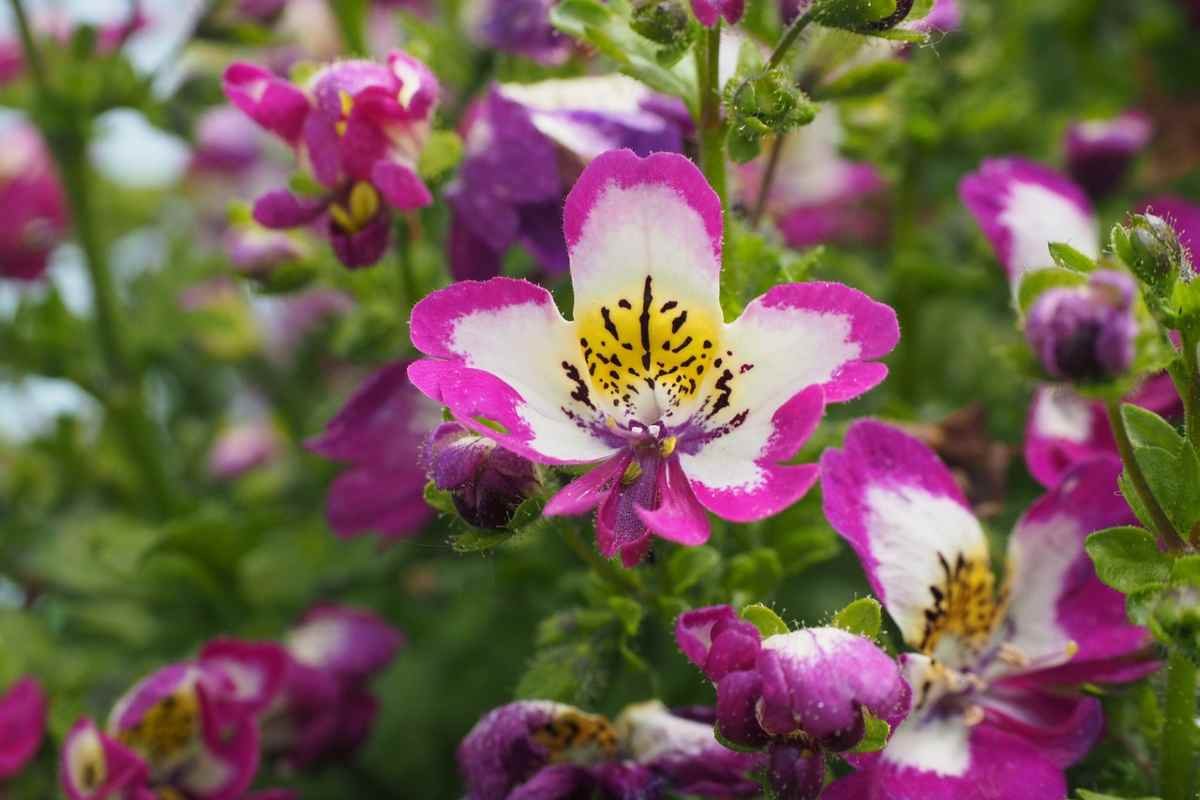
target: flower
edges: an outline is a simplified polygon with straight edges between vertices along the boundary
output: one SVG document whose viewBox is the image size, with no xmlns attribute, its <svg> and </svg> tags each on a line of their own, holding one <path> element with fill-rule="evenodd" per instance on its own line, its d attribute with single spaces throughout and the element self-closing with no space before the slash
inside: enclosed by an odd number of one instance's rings
<svg viewBox="0 0 1200 800">
<path fill-rule="evenodd" d="M 572 50 L 571 40 L 558 31 L 550 22 L 550 13 L 557 0 L 471 0 L 463 11 L 466 30 L 471 40 L 480 47 L 524 56 L 546 66 L 560 65 L 566 61 Z"/>
<path fill-rule="evenodd" d="M 1099 270 L 1090 274 L 1086 286 L 1053 288 L 1039 295 L 1029 310 L 1026 322 L 1026 338 L 1047 373 L 1057 378 L 1078 381 L 1099 381 L 1111 379 L 1124 373 L 1133 361 L 1137 328 L 1132 306 L 1136 284 L 1128 274 L 1112 270 Z"/>
<path fill-rule="evenodd" d="M 0 698 L 0 781 L 16 776 L 34 756 L 40 747 L 45 733 L 47 709 L 46 696 L 39 683 L 33 677 L 23 677 L 14 683 Z"/>
<path fill-rule="evenodd" d="M 1153 132 L 1151 121 L 1144 113 L 1130 111 L 1111 119 L 1082 121 L 1069 126 L 1065 139 L 1065 148 L 1068 174 L 1082 186 L 1092 198 L 1101 198 L 1113 192 L 1121 182 L 1134 158 L 1149 142 Z"/>
<path fill-rule="evenodd" d="M 284 444 L 280 435 L 268 418 L 264 416 L 234 425 L 220 434 L 209 453 L 207 468 L 210 476 L 219 480 L 232 480 L 250 471 L 271 463 L 282 457 Z"/>
<path fill-rule="evenodd" d="M 396 362 L 375 372 L 358 388 L 321 434 L 306 443 L 307 448 L 327 458 L 347 462 L 351 465 L 330 487 L 326 510 L 330 526 L 340 537 L 347 538 L 373 530 L 388 539 L 406 538 L 417 534 L 434 514 L 424 500 L 425 473 L 419 464 L 419 454 L 426 436 L 440 421 L 437 407 L 413 388 L 406 376 L 408 362 Z"/>
<path fill-rule="evenodd" d="M 467 800 L 515 800 L 519 798 L 562 799 L 578 796 L 598 796 L 607 800 L 654 800 L 671 794 L 718 798 L 755 796 L 760 789 L 748 774 L 763 764 L 760 756 L 729 751 L 716 742 L 710 725 L 674 714 L 655 700 L 628 706 L 613 723 L 601 715 L 589 714 L 574 707 L 549 701 L 518 701 L 493 710 L 477 723 L 458 748 L 457 759 L 468 788 Z"/>
<path fill-rule="evenodd" d="M 36 129 L 24 123 L 12 123 L 0 133 L 0 207 L 5 208 L 4 221 L 0 226 L 0 277 L 29 281 L 39 279 L 46 269 L 50 252 L 63 237 L 67 221 L 65 200 L 49 154 Z"/>
<path fill-rule="evenodd" d="M 137 683 L 113 706 L 106 732 L 99 731 L 91 720 L 81 719 L 68 735 L 61 754 L 60 781 L 71 800 L 101 800 L 108 797 L 135 800 L 172 794 L 200 800 L 237 800 L 242 797 L 257 773 L 259 758 L 258 717 L 274 700 L 283 685 L 288 655 L 276 644 L 216 640 L 205 646 L 196 660 L 169 665 Z"/>
<path fill-rule="evenodd" d="M 257 199 L 253 217 L 266 228 L 292 228 L 320 220 L 340 261 L 351 269 L 376 263 L 387 247 L 392 214 L 386 208 L 405 211 L 427 206 L 433 199 L 417 172 L 417 162 L 428 136 L 440 89 L 434 76 L 423 63 L 398 50 L 388 54 L 387 65 L 361 60 L 338 61 L 318 71 L 300 88 L 251 63 L 232 64 L 224 74 L 224 89 L 231 102 L 267 130 L 280 137 L 297 151 L 297 158 L 315 178 L 313 189 L 301 195 L 286 189 L 275 190 Z"/>
<path fill-rule="evenodd" d="M 707 510 L 734 521 L 759 520 L 791 505 L 816 481 L 814 465 L 784 466 L 818 423 L 825 403 L 854 398 L 882 381 L 887 368 L 870 360 L 890 352 L 899 337 L 894 311 L 839 283 L 782 284 L 750 303 L 737 322 L 725 324 L 718 298 L 722 225 L 720 202 L 695 165 L 680 155 L 661 153 L 643 159 L 626 150 L 604 153 L 586 168 L 566 200 L 564 220 L 575 300 L 574 321 L 563 320 L 548 290 L 508 278 L 459 282 L 426 297 L 414 307 L 410 328 L 414 345 L 429 357 L 409 366 L 409 379 L 428 396 L 444 404 L 461 424 L 534 461 L 547 464 L 591 463 L 596 467 L 550 499 L 544 514 L 582 514 L 595 508 L 599 551 L 632 567 L 648 552 L 651 533 L 691 546 L 708 540 Z"/>
<path fill-rule="evenodd" d="M 1127 623 L 1122 595 L 1099 582 L 1083 544 L 1091 531 L 1134 522 L 1117 489 L 1120 461 L 1102 458 L 1079 465 L 1024 514 L 1009 541 L 1007 581 L 997 594 L 985 536 L 946 467 L 921 442 L 887 425 L 865 420 L 850 427 L 843 450 L 826 450 L 821 459 L 823 503 L 828 520 L 858 554 L 872 587 L 914 652 L 901 656 L 903 672 L 914 692 L 913 709 L 881 753 L 859 760 L 858 772 L 833 784 L 824 797 L 839 800 L 868 796 L 882 800 L 920 798 L 1060 800 L 1067 792 L 1063 769 L 1085 754 L 1104 727 L 1099 701 L 1061 687 L 1086 682 L 1121 682 L 1143 676 L 1156 667 L 1136 656 L 1149 639 L 1145 630 Z"/>
<path fill-rule="evenodd" d="M 884 181 L 874 165 L 846 160 L 839 154 L 844 132 L 836 108 L 824 106 L 811 123 L 786 135 L 781 148 L 775 176 L 764 209 L 770 215 L 789 247 L 802 248 L 833 241 L 860 241 L 876 239 L 883 233 L 885 221 L 882 211 Z M 742 202 L 752 208 L 757 205 L 768 159 L 765 155 L 740 168 L 738 192 Z"/>
<path fill-rule="evenodd" d="M 557 273 L 567 268 L 567 250 L 561 226 L 564 195 L 585 165 L 603 152 L 627 146 L 642 156 L 657 151 L 681 152 L 689 120 L 682 102 L 649 91 L 643 84 L 623 76 L 612 75 L 516 84 L 496 84 L 469 110 L 463 125 L 466 153 L 456 179 L 445 191 L 454 214 L 447 251 L 452 273 L 457 279 L 483 279 L 499 274 L 505 253 L 516 242 L 528 249 L 543 270 Z"/>
<path fill-rule="evenodd" d="M 205 112 L 196 123 L 194 148 L 191 169 L 196 172 L 236 175 L 241 174 L 258 162 L 261 152 L 259 140 L 260 134 L 255 125 L 236 109 L 230 106 L 219 106 Z"/>
<path fill-rule="evenodd" d="M 808 800 L 819 795 L 824 775 L 823 750 L 843 751 L 859 744 L 865 733 L 865 710 L 895 726 L 906 716 L 911 694 L 894 660 L 866 638 L 832 627 L 803 629 L 762 638 L 755 625 L 739 619 L 731 606 L 721 605 L 682 613 L 676 623 L 676 639 L 681 651 L 713 681 L 717 690 L 716 725 L 724 739 L 746 748 L 768 747 L 769 777 L 778 796 L 790 800 Z"/>
<path fill-rule="evenodd" d="M 959 185 L 960 197 L 979 224 L 1006 270 L 1014 299 L 1025 272 L 1053 265 L 1046 246 L 1051 242 L 1065 243 L 1093 259 L 1101 253 L 1099 227 L 1090 202 L 1081 188 L 1056 172 L 1039 164 L 1018 158 L 986 159 L 977 171 L 964 177 Z"/>
<path fill-rule="evenodd" d="M 386 667 L 405 641 L 404 635 L 371 612 L 344 606 L 323 605 L 312 609 L 285 638 L 290 661 L 282 691 L 263 721 L 264 752 L 282 756 L 297 769 L 326 757 L 349 753 L 359 746 L 371 729 L 378 704 L 365 685 L 372 676 Z"/>
<path fill-rule="evenodd" d="M 733 25 L 737 23 L 741 18 L 745 10 L 745 0 L 691 0 L 692 9 L 697 19 L 706 27 L 711 28 L 717 25 L 722 17 L 727 24 Z"/>
<path fill-rule="evenodd" d="M 1056 486 L 1064 474 L 1077 464 L 1099 457 L 1119 457 L 1103 402 L 1086 398 L 1066 385 L 1044 385 L 1035 390 L 1026 422 L 1024 453 L 1027 467 L 1035 479 L 1048 489 Z M 1182 403 L 1169 376 L 1163 372 L 1150 378 L 1138 389 L 1126 397 L 1124 401 L 1146 408 L 1163 417 L 1176 418 L 1182 415 Z"/>
<path fill-rule="evenodd" d="M 268 279 L 276 267 L 301 260 L 307 253 L 302 243 L 288 233 L 266 229 L 254 222 L 232 226 L 224 233 L 223 242 L 226 254 L 237 272 L 248 277 L 259 279 Z"/>
<path fill-rule="evenodd" d="M 474 526 L 489 529 L 503 528 L 508 524 L 517 508 L 539 485 L 534 465 L 526 458 L 500 447 L 493 441 L 477 434 L 454 422 L 446 422 L 435 429 L 427 443 L 425 459 L 431 478 L 437 488 L 451 493 L 455 507 L 464 520 Z"/>
</svg>

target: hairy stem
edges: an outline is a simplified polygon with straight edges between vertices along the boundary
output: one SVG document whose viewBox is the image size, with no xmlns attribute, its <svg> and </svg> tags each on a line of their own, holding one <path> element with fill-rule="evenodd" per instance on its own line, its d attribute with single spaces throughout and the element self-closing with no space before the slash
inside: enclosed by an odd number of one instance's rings
<svg viewBox="0 0 1200 800">
<path fill-rule="evenodd" d="M 1156 535 L 1169 549 L 1178 550 L 1180 546 L 1179 536 L 1173 525 L 1151 490 L 1143 472 L 1136 460 L 1133 447 L 1120 412 L 1120 403 L 1115 400 L 1108 400 L 1106 406 L 1110 424 L 1125 469 L 1145 511 L 1149 516 Z"/>
<path fill-rule="evenodd" d="M 1161 791 L 1164 800 L 1192 800 L 1191 788 L 1195 762 L 1192 743 L 1192 732 L 1196 710 L 1197 668 L 1183 653 L 1176 649 L 1170 654 L 1167 666 L 1167 685 L 1165 701 L 1166 721 L 1163 729 L 1161 749 L 1162 753 L 1160 769 Z"/>
<path fill-rule="evenodd" d="M 706 31 L 696 49 L 698 80 L 700 96 L 698 128 L 700 140 L 700 157 L 701 167 L 709 183 L 720 198 L 724 217 L 728 220 L 728 205 L 726 177 L 725 141 L 727 131 L 721 112 L 719 68 L 720 56 L 720 22 Z"/>
</svg>

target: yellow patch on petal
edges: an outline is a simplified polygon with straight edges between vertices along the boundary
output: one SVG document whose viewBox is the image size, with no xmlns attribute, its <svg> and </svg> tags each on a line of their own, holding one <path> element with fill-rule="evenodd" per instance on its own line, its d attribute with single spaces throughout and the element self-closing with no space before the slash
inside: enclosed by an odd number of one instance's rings
<svg viewBox="0 0 1200 800">
<path fill-rule="evenodd" d="M 919 648 L 923 653 L 938 656 L 940 643 L 952 637 L 954 646 L 978 650 L 987 643 L 1003 613 L 1006 603 L 1006 589 L 997 598 L 995 577 L 985 553 L 974 557 L 967 557 L 960 553 L 952 564 L 939 552 L 938 557 L 944 576 L 940 583 L 929 587 L 933 602 L 925 611 L 925 624 Z"/>
<path fill-rule="evenodd" d="M 637 410 L 651 410 L 648 421 L 672 417 L 674 409 L 699 393 L 707 377 L 722 367 L 719 336 L 721 320 L 713 317 L 709 309 L 699 310 L 672 296 L 668 287 L 658 287 L 648 275 L 642 284 L 576 315 L 579 341 L 592 386 L 599 394 L 604 410 L 616 411 L 622 409 L 630 416 L 640 416 Z M 723 397 L 714 401 L 724 407 L 729 401 L 727 390 Z"/>
<path fill-rule="evenodd" d="M 532 733 L 533 740 L 547 749 L 553 761 L 591 762 L 614 757 L 618 748 L 617 734 L 610 722 L 603 716 L 590 714 L 574 709 L 559 711 L 555 718 Z"/>
<path fill-rule="evenodd" d="M 107 765 L 102 741 L 94 731 L 89 729 L 79 735 L 68 750 L 67 763 L 73 786 L 87 793 L 93 792 L 104 784 L 107 778 Z"/>
<path fill-rule="evenodd" d="M 380 208 L 380 199 L 378 193 L 368 182 L 359 181 L 352 187 L 346 204 L 332 203 L 329 208 L 330 214 L 337 225 L 342 231 L 348 234 L 356 233 L 364 228 L 374 219 Z"/>
<path fill-rule="evenodd" d="M 194 689 L 188 688 L 177 691 L 161 699 L 145 713 L 138 724 L 120 732 L 117 737 L 122 743 L 147 755 L 151 761 L 156 762 L 169 759 L 190 745 L 199 734 L 200 719 L 199 714 L 199 701 Z"/>
</svg>

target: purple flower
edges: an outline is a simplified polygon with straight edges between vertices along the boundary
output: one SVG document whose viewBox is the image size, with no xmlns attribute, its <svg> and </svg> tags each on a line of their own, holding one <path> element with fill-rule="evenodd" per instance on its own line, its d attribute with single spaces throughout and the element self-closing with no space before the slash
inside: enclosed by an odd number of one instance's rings
<svg viewBox="0 0 1200 800">
<path fill-rule="evenodd" d="M 651 533 L 689 546 L 705 542 L 709 534 L 708 510 L 733 521 L 750 521 L 776 514 L 802 496 L 817 478 L 814 465 L 786 465 L 818 423 L 825 404 L 859 396 L 883 380 L 887 368 L 873 360 L 892 350 L 899 336 L 894 311 L 853 289 L 834 283 L 782 284 L 750 303 L 737 321 L 726 325 L 718 299 L 722 228 L 721 203 L 698 169 L 683 156 L 661 152 L 643 160 L 626 150 L 606 152 L 587 167 L 566 200 L 564 222 L 575 300 L 574 321 L 563 320 L 549 292 L 528 282 L 504 278 L 461 282 L 427 296 L 413 309 L 411 332 L 414 345 L 429 357 L 408 368 L 413 385 L 448 407 L 461 424 L 534 461 L 551 464 L 593 464 L 595 468 L 563 489 L 545 508 L 546 515 L 581 514 L 596 509 L 597 544 L 606 558 L 619 554 L 627 567 L 636 564 L 650 548 Z"/>
<path fill-rule="evenodd" d="M 397 362 L 375 372 L 357 389 L 340 412 L 328 423 L 323 433 L 307 442 L 307 448 L 329 459 L 347 462 L 351 465 L 330 487 L 326 510 L 329 524 L 338 535 L 345 538 L 375 530 L 389 540 L 415 536 L 434 514 L 423 499 L 427 477 L 418 460 L 422 445 L 429 432 L 440 423 L 438 408 L 414 389 L 406 376 L 408 362 Z"/>
<path fill-rule="evenodd" d="M 1113 192 L 1121 182 L 1134 158 L 1148 144 L 1153 132 L 1152 124 L 1146 115 L 1136 111 L 1130 111 L 1112 119 L 1077 122 L 1067 129 L 1065 147 L 1068 173 L 1094 198 L 1101 198 Z"/>
<path fill-rule="evenodd" d="M 648 91 L 641 83 L 616 75 L 548 81 L 528 85 L 510 84 L 495 85 L 470 110 L 462 128 L 467 152 L 457 178 L 446 191 L 454 215 L 447 252 L 454 277 L 482 279 L 498 275 L 507 249 L 519 243 L 529 250 L 543 270 L 557 273 L 567 268 L 567 248 L 561 231 L 563 198 L 583 167 L 602 152 L 627 146 L 642 156 L 657 151 L 680 152 L 688 122 L 687 113 L 680 102 Z"/>
<path fill-rule="evenodd" d="M 1130 681 L 1156 667 L 1135 655 L 1149 640 L 1145 629 L 1127 623 L 1122 595 L 1099 582 L 1083 544 L 1091 531 L 1134 522 L 1117 489 L 1120 461 L 1100 458 L 1078 466 L 1023 516 L 1009 541 L 1006 587 L 998 593 L 985 535 L 948 470 L 924 444 L 894 428 L 868 420 L 851 426 L 843 450 L 826 450 L 821 461 L 824 510 L 829 521 L 858 554 L 873 588 L 913 651 L 901 657 L 905 676 L 914 693 L 912 709 L 882 752 L 857 760 L 858 773 L 834 783 L 823 796 L 840 800 L 867 796 L 884 800 L 918 797 L 963 800 L 1012 796 L 1033 800 L 1061 800 L 1067 793 L 1063 770 L 1085 754 L 1104 727 L 1098 700 L 1062 687 L 1079 684 Z"/>
<path fill-rule="evenodd" d="M 234 268 L 242 275 L 260 279 L 267 279 L 277 267 L 300 260 L 307 254 L 301 242 L 286 232 L 269 230 L 254 223 L 229 227 L 223 238 L 225 251 Z"/>
<path fill-rule="evenodd" d="M 820 627 L 773 635 L 763 639 L 753 625 L 738 618 L 731 606 L 721 605 L 683 613 L 676 623 L 676 639 L 682 651 L 717 687 L 716 725 L 724 739 L 747 748 L 768 747 L 769 777 L 779 797 L 795 800 L 816 798 L 824 781 L 823 750 L 843 751 L 858 744 L 865 732 L 864 710 L 895 725 L 905 717 L 911 696 L 895 662 L 868 639 L 837 628 Z"/>
<path fill-rule="evenodd" d="M 33 757 L 40 747 L 45 732 L 47 708 L 46 697 L 39 683 L 31 677 L 23 677 L 13 684 L 0 698 L 0 781 L 17 775 Z"/>
<path fill-rule="evenodd" d="M 301 195 L 282 188 L 260 197 L 253 210 L 256 221 L 269 228 L 292 228 L 320 221 L 340 261 L 351 269 L 376 263 L 387 247 L 392 216 L 388 208 L 404 212 L 428 205 L 433 199 L 417 172 L 418 160 L 428 136 L 439 93 L 437 80 L 423 63 L 400 51 L 392 51 L 385 65 L 363 60 L 338 61 L 315 73 L 301 89 L 260 67 L 246 63 L 235 63 L 224 72 L 224 89 L 231 102 L 267 130 L 279 136 L 296 150 L 298 159 L 315 179 L 315 191 Z"/>
<path fill-rule="evenodd" d="M 1026 322 L 1026 338 L 1046 372 L 1056 378 L 1075 381 L 1105 381 L 1121 375 L 1129 368 L 1134 356 L 1137 325 L 1132 306 L 1136 284 L 1128 274 L 1112 270 L 1099 270 L 1090 275 L 1087 284 L 1081 287 L 1052 288 L 1038 296 L 1029 311 Z"/>
<path fill-rule="evenodd" d="M 283 440 L 268 418 L 260 418 L 233 426 L 220 434 L 209 454 L 207 467 L 209 475 L 218 480 L 231 480 L 239 477 L 250 471 L 271 463 L 281 457 L 283 450 Z"/>
<path fill-rule="evenodd" d="M 572 50 L 571 40 L 554 28 L 550 21 L 550 13 L 557 0 L 472 0 L 465 9 L 466 28 L 472 41 L 481 47 L 524 56 L 546 66 L 559 65 L 566 61 Z"/>
<path fill-rule="evenodd" d="M 702 25 L 709 28 L 716 26 L 722 17 L 727 24 L 734 25 L 741 19 L 745 9 L 745 0 L 691 0 L 693 12 Z"/>
<path fill-rule="evenodd" d="M 492 440 L 479 435 L 454 422 L 441 424 L 431 435 L 424 456 L 430 476 L 437 488 L 451 493 L 456 509 L 469 524 L 486 529 L 499 529 L 507 525 L 519 505 L 537 489 L 538 481 L 534 465 L 524 457 L 500 447 Z"/>
<path fill-rule="evenodd" d="M 883 210 L 885 184 L 877 169 L 870 164 L 846 160 L 839 154 L 844 132 L 836 108 L 828 107 L 819 112 L 813 122 L 787 135 L 782 147 L 776 173 L 765 208 L 790 247 L 803 248 L 826 242 L 860 242 L 878 239 L 884 231 L 886 220 Z M 740 168 L 738 193 L 743 203 L 751 208 L 757 204 L 768 158 L 764 156 Z"/>
<path fill-rule="evenodd" d="M 287 653 L 276 644 L 217 640 L 206 645 L 197 659 L 165 667 L 137 683 L 113 706 L 106 732 L 102 732 L 87 718 L 77 723 L 65 741 L 61 757 L 60 782 L 71 800 L 102 800 L 106 798 L 141 800 L 171 793 L 198 800 L 240 800 L 257 773 L 259 758 L 258 717 L 272 704 L 282 688 L 288 662 Z"/>
<path fill-rule="evenodd" d="M 63 237 L 67 221 L 65 200 L 48 151 L 35 129 L 25 123 L 12 123 L 0 135 L 0 206 L 5 210 L 3 223 L 0 223 L 0 277 L 27 281 L 39 279 L 46 269 L 50 252 Z"/>
<path fill-rule="evenodd" d="M 196 124 L 194 149 L 191 168 L 195 172 L 235 175 L 242 174 L 257 162 L 261 154 L 259 141 L 260 133 L 256 126 L 241 112 L 230 106 L 220 106 L 207 111 Z"/>
<path fill-rule="evenodd" d="M 342 606 L 317 606 L 286 637 L 290 663 L 282 692 L 263 723 L 264 751 L 285 757 L 289 763 L 298 768 L 330 756 L 347 754 L 357 748 L 370 732 L 378 704 L 365 686 L 372 676 L 386 667 L 405 640 L 403 634 L 369 611 Z"/>
<path fill-rule="evenodd" d="M 606 800 L 655 800 L 672 793 L 710 798 L 748 797 L 758 794 L 758 786 L 748 775 L 763 764 L 761 756 L 730 751 L 718 744 L 709 725 L 674 715 L 657 701 L 628 706 L 614 722 L 561 703 L 521 700 L 495 709 L 477 723 L 458 748 L 457 758 L 468 789 L 467 800 L 562 800 L 578 796 L 597 796 Z"/>
</svg>

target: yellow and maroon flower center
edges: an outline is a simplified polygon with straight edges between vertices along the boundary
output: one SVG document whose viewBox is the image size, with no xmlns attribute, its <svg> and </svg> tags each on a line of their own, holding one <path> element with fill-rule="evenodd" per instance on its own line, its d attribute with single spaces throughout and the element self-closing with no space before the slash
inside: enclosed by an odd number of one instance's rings
<svg viewBox="0 0 1200 800">
<path fill-rule="evenodd" d="M 138 723 L 120 732 L 117 737 L 123 744 L 146 755 L 151 762 L 161 762 L 172 758 L 187 748 L 199 735 L 199 700 L 193 688 L 183 688 L 161 699 L 146 711 Z"/>
<path fill-rule="evenodd" d="M 589 763 L 614 757 L 618 749 L 618 739 L 615 729 L 605 717 L 571 709 L 557 712 L 553 719 L 532 733 L 533 740 L 548 750 L 552 761 L 569 761 L 577 763 Z"/>
<path fill-rule="evenodd" d="M 360 181 L 353 185 L 344 203 L 334 203 L 329 206 L 330 213 L 335 223 L 343 233 L 352 234 L 359 232 L 373 220 L 380 208 L 380 199 L 376 190 L 368 182 Z"/>
<path fill-rule="evenodd" d="M 928 586 L 934 603 L 925 610 L 925 625 L 919 647 L 924 654 L 937 655 L 943 639 L 953 638 L 953 645 L 977 652 L 988 643 L 1007 604 L 1007 588 L 1003 588 L 997 597 L 995 576 L 985 553 L 969 558 L 960 552 L 952 563 L 939 552 L 938 557 L 943 577 L 938 584 Z"/>
<path fill-rule="evenodd" d="M 730 372 L 723 388 L 721 375 L 724 365 L 719 341 L 720 321 L 679 299 L 658 291 L 649 275 L 641 286 L 596 305 L 578 317 L 579 345 L 600 409 L 649 422 L 670 418 L 682 404 L 698 395 L 708 378 L 716 372 L 718 394 L 713 403 L 728 405 Z M 568 376 L 578 385 L 574 398 L 592 404 L 582 375 Z"/>
</svg>

